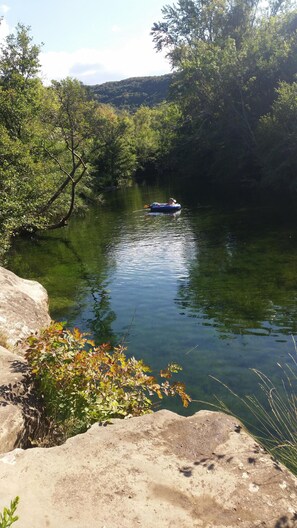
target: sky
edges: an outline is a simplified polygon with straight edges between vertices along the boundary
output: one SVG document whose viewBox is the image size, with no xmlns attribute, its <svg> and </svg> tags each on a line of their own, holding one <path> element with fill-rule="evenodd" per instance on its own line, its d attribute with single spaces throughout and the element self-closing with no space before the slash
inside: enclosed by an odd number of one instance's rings
<svg viewBox="0 0 297 528">
<path fill-rule="evenodd" d="M 3 18 L 0 28 L 0 42 L 9 34 L 13 32 L 18 22 L 31 27 L 31 33 L 34 44 L 42 44 L 40 59 L 42 70 L 41 74 L 44 84 L 49 84 L 52 79 L 59 80 L 68 76 L 76 78 L 85 84 L 92 85 L 139 76 L 161 75 L 170 72 L 170 66 L 164 55 L 155 51 L 150 33 L 153 23 L 162 20 L 161 8 L 165 5 L 174 3 L 169 0 L 6 0 L 0 3 L 0 14 Z"/>
</svg>

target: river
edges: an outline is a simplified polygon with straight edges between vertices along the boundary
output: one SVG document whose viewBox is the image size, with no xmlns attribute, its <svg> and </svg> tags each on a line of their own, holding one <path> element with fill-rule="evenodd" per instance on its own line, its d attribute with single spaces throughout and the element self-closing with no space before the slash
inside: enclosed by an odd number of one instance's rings
<svg viewBox="0 0 297 528">
<path fill-rule="evenodd" d="M 39 238 L 16 240 L 8 258 L 8 268 L 25 278 L 38 280 L 49 292 L 51 318 L 66 321 L 69 327 L 76 326 L 89 333 L 99 342 L 124 343 L 129 354 L 141 358 L 155 370 L 174 360 L 184 368 L 178 379 L 185 381 L 188 393 L 195 400 L 186 411 L 175 401 L 161 404 L 181 413 L 191 414 L 206 405 L 200 401 L 215 402 L 214 395 L 222 399 L 238 413 L 238 401 L 211 377 L 217 378 L 240 395 L 259 394 L 258 379 L 249 369 L 260 369 L 276 383 L 280 382 L 278 363 L 291 362 L 290 354 L 295 354 L 292 336 L 296 334 L 297 310 L 297 219 L 282 208 L 217 204 L 192 192 L 167 185 L 162 187 L 138 186 L 107 194 L 103 206 L 92 207 L 84 217 L 73 218 L 67 228 L 46 234 Z M 183 205 L 180 215 L 152 215 L 143 209 L 144 204 L 154 201 L 164 201 L 172 194 Z"/>
</svg>

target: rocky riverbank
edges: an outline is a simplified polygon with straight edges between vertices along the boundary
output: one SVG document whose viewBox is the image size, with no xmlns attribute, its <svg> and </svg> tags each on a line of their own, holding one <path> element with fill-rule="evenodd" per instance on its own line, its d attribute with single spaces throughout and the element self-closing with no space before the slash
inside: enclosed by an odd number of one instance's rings
<svg viewBox="0 0 297 528">
<path fill-rule="evenodd" d="M 296 526 L 297 498 L 297 479 L 286 469 L 271 458 L 242 427 L 235 419 L 221 413 L 202 411 L 186 418 L 167 411 L 162 411 L 139 418 L 117 420 L 105 427 L 95 424 L 87 433 L 68 440 L 64 445 L 47 449 L 43 448 L 25 449 L 28 438 L 38 426 L 38 411 L 34 412 L 31 393 L 26 376 L 26 365 L 20 349 L 14 348 L 19 339 L 47 325 L 50 321 L 45 290 L 36 282 L 22 280 L 0 267 L 0 331 L 1 335 L 0 366 L 0 511 L 17 495 L 21 498 L 18 510 L 19 520 L 14 526 L 22 528 L 132 528 L 140 526 L 144 528 L 243 527 L 291 528 Z"/>
</svg>

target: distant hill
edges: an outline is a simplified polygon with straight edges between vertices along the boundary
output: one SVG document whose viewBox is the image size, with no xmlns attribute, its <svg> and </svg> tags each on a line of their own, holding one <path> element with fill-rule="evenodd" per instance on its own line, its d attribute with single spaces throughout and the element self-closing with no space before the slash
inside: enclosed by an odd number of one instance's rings
<svg viewBox="0 0 297 528">
<path fill-rule="evenodd" d="M 144 105 L 152 107 L 167 99 L 169 91 L 169 87 L 173 78 L 172 73 L 160 76 L 140 77 L 131 78 L 119 81 L 108 82 L 98 85 L 88 86 L 88 89 L 91 94 L 98 102 L 112 105 L 120 109 L 126 109 L 130 111 L 135 111 L 139 106 Z"/>
</svg>

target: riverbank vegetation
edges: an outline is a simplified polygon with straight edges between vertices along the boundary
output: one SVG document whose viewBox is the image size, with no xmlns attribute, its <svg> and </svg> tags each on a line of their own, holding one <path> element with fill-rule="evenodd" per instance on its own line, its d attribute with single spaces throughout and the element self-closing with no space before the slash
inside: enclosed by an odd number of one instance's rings
<svg viewBox="0 0 297 528">
<path fill-rule="evenodd" d="M 98 102 L 93 91 L 71 78 L 53 82 L 45 87 L 39 77 L 39 60 L 40 46 L 34 44 L 28 28 L 20 24 L 1 46 L 0 65 L 0 233 L 2 252 L 14 234 L 63 227 L 75 211 L 82 211 L 88 201 L 98 200 L 103 189 L 127 184 L 141 178 L 164 177 L 169 170 L 188 184 L 196 182 L 228 191 L 240 188 L 258 190 L 263 196 L 270 191 L 288 193 L 296 190 L 297 92 L 297 13 L 287 0 L 269 0 L 265 5 L 257 0 L 179 0 L 176 4 L 163 6 L 163 21 L 154 23 L 152 34 L 157 50 L 165 50 L 174 72 L 168 100 L 153 107 L 140 106 L 131 112 Z"/>
<path fill-rule="evenodd" d="M 296 126 L 297 20 L 297 10 L 291 9 L 291 3 L 285 0 L 270 0 L 264 4 L 256 0 L 179 0 L 176 4 L 163 7 L 163 21 L 154 24 L 152 32 L 157 50 L 165 49 L 172 66 L 176 73 L 172 89 L 172 97 L 182 111 L 182 123 L 174 147 L 177 167 L 190 178 L 206 182 L 224 189 L 238 187 L 256 187 L 263 194 L 270 189 L 285 192 L 296 191 L 296 148 L 297 130 Z"/>
<path fill-rule="evenodd" d="M 145 166 L 165 158 L 174 133 L 173 123 L 179 119 L 179 112 L 174 104 L 159 106 L 153 109 L 142 107 L 132 115 L 125 111 L 118 111 L 111 106 L 99 103 L 90 97 L 89 92 L 79 81 L 69 78 L 59 81 L 53 81 L 50 86 L 44 86 L 38 76 L 40 68 L 39 57 L 40 47 L 33 43 L 29 28 L 19 24 L 15 34 L 9 35 L 1 48 L 0 59 L 0 230 L 1 250 L 5 253 L 12 235 L 64 227 L 74 212 L 82 211 L 88 202 L 99 199 L 103 188 L 124 185 L 131 182 L 135 174 Z"/>
<path fill-rule="evenodd" d="M 191 400 L 186 393 L 184 384 L 177 381 L 171 383 L 171 377 L 181 369 L 177 364 L 169 364 L 165 369 L 160 371 L 161 382 L 151 375 L 151 370 L 140 360 L 125 355 L 125 348 L 121 346 L 112 348 L 108 343 L 97 346 L 76 328 L 72 331 L 63 328 L 61 323 L 53 323 L 50 327 L 42 332 L 40 336 L 30 336 L 26 343 L 26 357 L 36 385 L 37 394 L 41 397 L 47 418 L 54 433 L 50 440 L 57 436 L 60 441 L 75 434 L 86 431 L 94 422 L 104 423 L 114 418 L 123 418 L 142 415 L 152 411 L 153 403 L 152 397 L 156 396 L 160 399 L 165 397 L 179 396 L 184 406 L 188 406 Z"/>
</svg>

